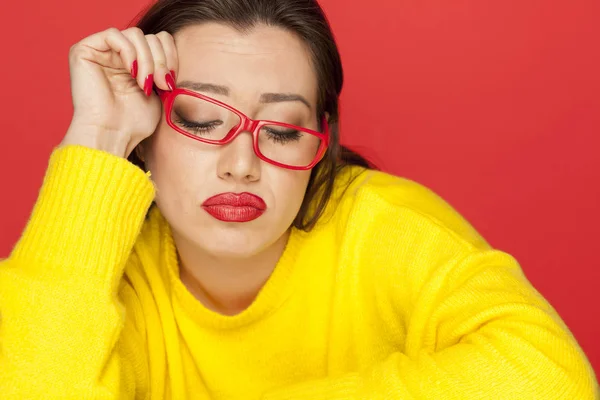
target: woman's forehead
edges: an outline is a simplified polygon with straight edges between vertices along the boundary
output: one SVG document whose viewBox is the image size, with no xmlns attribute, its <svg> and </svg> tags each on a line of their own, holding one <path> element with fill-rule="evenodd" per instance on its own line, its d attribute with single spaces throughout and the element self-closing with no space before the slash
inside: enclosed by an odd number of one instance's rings
<svg viewBox="0 0 600 400">
<path fill-rule="evenodd" d="M 214 23 L 207 23 L 186 27 L 174 35 L 179 59 L 179 78 L 187 80 L 198 80 L 227 85 L 239 90 L 259 90 L 263 92 L 288 92 L 301 93 L 312 101 L 316 100 L 317 79 L 312 64 L 310 53 L 306 45 L 296 35 L 281 28 L 263 25 L 259 25 L 245 32 L 241 32 L 227 25 Z"/>
</svg>

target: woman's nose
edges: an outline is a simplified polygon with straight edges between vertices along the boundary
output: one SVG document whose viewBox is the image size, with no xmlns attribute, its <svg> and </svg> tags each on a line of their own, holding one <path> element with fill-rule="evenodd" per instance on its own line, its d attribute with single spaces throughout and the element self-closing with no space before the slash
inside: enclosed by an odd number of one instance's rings
<svg viewBox="0 0 600 400">
<path fill-rule="evenodd" d="M 234 140 L 227 144 L 219 147 L 219 156 L 217 170 L 218 176 L 223 179 L 229 179 L 241 182 L 252 182 L 260 179 L 260 171 L 261 165 L 260 160 L 255 153 L 253 147 L 253 138 L 251 132 L 245 131 L 239 134 Z"/>
</svg>

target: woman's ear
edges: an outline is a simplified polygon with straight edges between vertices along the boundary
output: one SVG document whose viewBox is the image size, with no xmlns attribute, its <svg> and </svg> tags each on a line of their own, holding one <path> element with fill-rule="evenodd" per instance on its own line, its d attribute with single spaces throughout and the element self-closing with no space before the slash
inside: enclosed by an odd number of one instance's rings
<svg viewBox="0 0 600 400">
<path fill-rule="evenodd" d="M 330 125 L 330 113 L 326 112 L 324 112 L 324 121 L 328 124 L 326 125 Z M 323 123 L 323 119 L 320 119 L 318 122 L 318 129 L 320 132 L 323 128 L 324 129 Z"/>
<path fill-rule="evenodd" d="M 144 163 L 145 163 L 144 152 L 143 146 L 141 142 L 138 146 L 136 146 L 134 150 L 135 154 L 138 158 L 138 159 Z"/>
</svg>

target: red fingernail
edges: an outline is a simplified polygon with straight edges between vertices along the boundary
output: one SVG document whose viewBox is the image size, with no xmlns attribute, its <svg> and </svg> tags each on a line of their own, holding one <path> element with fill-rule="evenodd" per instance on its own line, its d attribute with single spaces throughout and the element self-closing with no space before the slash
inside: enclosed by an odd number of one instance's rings
<svg viewBox="0 0 600 400">
<path fill-rule="evenodd" d="M 165 75 L 165 78 L 167 85 L 171 91 L 175 89 L 175 81 L 172 75 L 172 73 L 169 73 Z"/>
<path fill-rule="evenodd" d="M 170 72 L 172 76 L 174 81 L 176 81 L 176 77 L 175 72 L 174 70 L 170 70 Z"/>
<path fill-rule="evenodd" d="M 154 81 L 153 80 L 153 74 L 149 74 L 145 80 L 144 87 L 144 92 L 147 96 L 151 96 Z"/>
<path fill-rule="evenodd" d="M 137 60 L 134 60 L 131 69 L 131 74 L 134 79 L 137 77 L 138 71 L 138 64 Z"/>
</svg>

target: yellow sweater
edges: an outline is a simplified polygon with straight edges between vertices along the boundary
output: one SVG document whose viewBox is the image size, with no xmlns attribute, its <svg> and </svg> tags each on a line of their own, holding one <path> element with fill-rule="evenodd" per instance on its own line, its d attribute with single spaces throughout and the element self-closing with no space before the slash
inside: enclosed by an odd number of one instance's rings
<svg viewBox="0 0 600 400">
<path fill-rule="evenodd" d="M 294 229 L 280 262 L 252 306 L 233 317 L 213 313 L 196 300 L 179 280 L 176 252 L 167 223 L 155 207 L 145 219 L 155 191 L 147 175 L 125 160 L 103 152 L 70 145 L 54 151 L 40 195 L 28 225 L 10 257 L 0 265 L 0 399 L 313 399 L 533 399 L 590 400 L 599 398 L 597 382 L 586 357 L 555 311 L 530 285 L 513 257 L 491 248 L 459 214 L 429 190 L 413 182 L 379 172 L 350 169 L 340 179 L 340 188 L 350 175 L 357 176 L 330 209 L 321 223 L 309 234 Z"/>
</svg>

